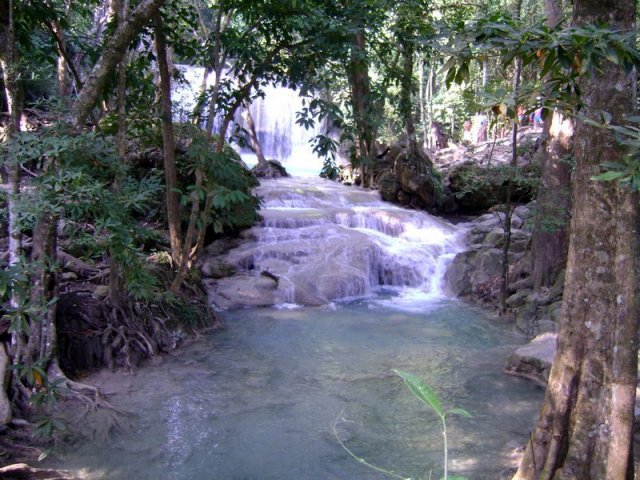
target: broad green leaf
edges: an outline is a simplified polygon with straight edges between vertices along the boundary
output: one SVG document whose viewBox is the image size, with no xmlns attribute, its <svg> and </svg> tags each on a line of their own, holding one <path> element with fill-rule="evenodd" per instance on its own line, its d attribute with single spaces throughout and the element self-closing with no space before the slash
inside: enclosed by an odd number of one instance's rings
<svg viewBox="0 0 640 480">
<path fill-rule="evenodd" d="M 461 408 L 455 408 L 448 410 L 446 413 L 448 416 L 449 414 L 453 415 L 457 415 L 462 416 L 466 418 L 472 418 L 472 415 L 467 411 Z"/>
<path fill-rule="evenodd" d="M 620 178 L 626 176 L 625 172 L 615 171 L 609 171 L 597 176 L 591 177 L 591 180 L 600 181 L 612 181 Z"/>
<path fill-rule="evenodd" d="M 397 370 L 393 371 L 400 376 L 413 394 L 427 405 L 433 409 L 438 416 L 444 417 L 444 412 L 441 404 L 435 392 L 421 379 L 416 376 L 409 373 Z"/>
</svg>

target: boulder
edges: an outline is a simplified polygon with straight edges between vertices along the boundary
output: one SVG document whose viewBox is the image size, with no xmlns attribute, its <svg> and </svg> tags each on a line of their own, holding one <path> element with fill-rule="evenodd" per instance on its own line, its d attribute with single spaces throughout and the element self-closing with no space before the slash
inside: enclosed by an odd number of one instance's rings
<svg viewBox="0 0 640 480">
<path fill-rule="evenodd" d="M 220 257 L 212 256 L 207 256 L 199 265 L 202 276 L 217 279 L 229 277 L 236 273 L 237 270 L 235 266 L 227 262 Z"/>
<path fill-rule="evenodd" d="M 506 202 L 508 180 L 511 170 L 504 165 L 484 166 L 472 161 L 468 161 L 451 169 L 448 174 L 446 183 L 455 196 L 459 206 L 463 211 L 473 212 L 486 211 L 494 206 Z M 513 180 L 512 201 L 519 202 L 530 202 L 534 197 L 539 173 L 535 163 L 523 166 Z"/>
<path fill-rule="evenodd" d="M 498 249 L 488 248 L 470 248 L 472 249 L 457 254 L 448 269 L 445 275 L 445 284 L 448 291 L 455 296 L 469 296 L 480 286 L 490 280 L 500 275 L 502 267 L 502 251 Z"/>
<path fill-rule="evenodd" d="M 276 304 L 276 294 L 278 286 L 277 280 L 269 276 L 259 274 L 256 272 L 247 273 L 243 272 L 230 277 L 216 280 L 214 279 L 206 279 L 202 281 L 208 296 L 209 303 L 219 308 L 228 309 L 232 309 L 241 308 L 246 306 L 255 307 L 271 306 Z"/>
<path fill-rule="evenodd" d="M 262 178 L 277 178 L 288 177 L 290 176 L 284 167 L 278 160 L 271 159 L 264 162 L 260 162 L 251 169 L 251 171 L 255 177 Z"/>
<path fill-rule="evenodd" d="M 383 199 L 397 204 L 425 209 L 429 209 L 435 206 L 437 199 L 437 191 L 441 190 L 440 181 L 436 174 L 431 160 L 426 152 L 420 149 L 412 153 L 405 145 L 397 143 L 386 148 L 384 153 L 379 155 L 373 168 L 375 183 L 380 192 Z M 343 183 L 358 183 L 349 179 L 348 176 L 342 173 Z"/>
<path fill-rule="evenodd" d="M 557 333 L 543 333 L 535 338 L 527 344 L 520 347 L 511 355 L 506 359 L 505 371 L 510 374 L 526 378 L 545 386 L 548 380 L 551 366 L 555 355 L 557 343 Z"/>
<path fill-rule="evenodd" d="M 401 187 L 397 177 L 392 171 L 388 171 L 381 172 L 376 181 L 382 200 L 386 201 L 393 202 L 397 201 L 398 197 L 398 193 Z"/>
</svg>

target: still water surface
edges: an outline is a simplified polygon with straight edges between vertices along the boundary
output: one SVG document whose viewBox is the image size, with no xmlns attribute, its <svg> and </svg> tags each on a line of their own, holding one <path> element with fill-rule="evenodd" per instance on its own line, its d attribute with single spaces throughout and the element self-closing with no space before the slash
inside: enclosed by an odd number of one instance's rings
<svg viewBox="0 0 640 480">
<path fill-rule="evenodd" d="M 107 445 L 77 444 L 60 459 L 65 468 L 83 470 L 90 478 L 194 480 L 359 479 L 387 478 L 352 459 L 336 440 L 332 427 L 351 450 L 374 464 L 413 478 L 428 478 L 430 468 L 435 479 L 442 475 L 442 437 L 438 418 L 412 396 L 392 370 L 401 369 L 423 377 L 436 390 L 446 408 L 461 407 L 469 411 L 474 418 L 449 418 L 450 472 L 472 479 L 492 479 L 509 464 L 509 456 L 517 445 L 525 443 L 542 398 L 542 390 L 528 382 L 502 374 L 503 358 L 526 339 L 489 320 L 480 310 L 446 299 L 399 299 L 383 292 L 374 298 L 316 307 L 281 309 L 249 309 L 224 313 L 226 329 L 206 335 L 190 346 L 136 372 L 131 392 L 112 399 L 117 405 L 132 412 L 133 431 L 115 436 Z"/>
</svg>

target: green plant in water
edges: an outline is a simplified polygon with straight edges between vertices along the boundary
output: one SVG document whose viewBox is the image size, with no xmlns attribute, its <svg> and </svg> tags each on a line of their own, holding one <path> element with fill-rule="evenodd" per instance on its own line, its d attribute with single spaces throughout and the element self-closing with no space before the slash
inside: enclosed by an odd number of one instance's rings
<svg viewBox="0 0 640 480">
<path fill-rule="evenodd" d="M 414 395 L 426 405 L 432 409 L 440 419 L 442 423 L 443 444 L 444 458 L 444 470 L 443 479 L 448 480 L 448 457 L 447 428 L 446 419 L 447 415 L 458 415 L 470 418 L 471 416 L 467 411 L 461 408 L 453 408 L 449 410 L 444 410 L 438 397 L 435 393 L 423 380 L 416 376 L 409 373 L 398 370 L 393 371 L 402 378 L 405 384 Z M 450 480 L 464 480 L 463 477 L 451 477 Z"/>
<path fill-rule="evenodd" d="M 393 371 L 402 378 L 405 384 L 414 395 L 426 405 L 433 410 L 440 419 L 442 423 L 444 462 L 444 468 L 442 480 L 466 480 L 465 477 L 455 476 L 457 477 L 448 477 L 448 454 L 447 431 L 446 419 L 448 415 L 459 415 L 467 418 L 471 418 L 470 413 L 461 408 L 444 409 L 436 393 L 420 378 L 412 374 L 402 371 L 394 369 Z M 332 427 L 335 438 L 344 450 L 357 461 L 376 471 L 397 479 L 404 480 L 415 480 L 411 477 L 407 477 L 390 470 L 379 467 L 370 463 L 365 459 L 357 455 L 348 448 L 340 438 L 334 422 Z M 431 480 L 431 471 L 429 471 L 429 480 Z"/>
</svg>

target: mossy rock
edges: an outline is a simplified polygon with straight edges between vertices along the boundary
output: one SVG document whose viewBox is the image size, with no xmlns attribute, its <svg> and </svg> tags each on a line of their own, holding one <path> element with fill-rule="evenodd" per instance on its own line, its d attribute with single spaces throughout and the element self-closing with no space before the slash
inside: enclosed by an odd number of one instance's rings
<svg viewBox="0 0 640 480">
<path fill-rule="evenodd" d="M 449 186 L 461 210 L 473 212 L 488 211 L 491 207 L 506 202 L 508 181 L 511 172 L 511 167 L 502 164 L 493 166 L 481 166 L 474 162 L 466 162 L 452 169 L 448 176 Z M 535 196 L 537 181 L 539 177 L 539 169 L 534 163 L 517 168 L 513 179 L 512 202 L 525 203 L 531 201 Z"/>
</svg>

